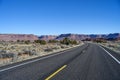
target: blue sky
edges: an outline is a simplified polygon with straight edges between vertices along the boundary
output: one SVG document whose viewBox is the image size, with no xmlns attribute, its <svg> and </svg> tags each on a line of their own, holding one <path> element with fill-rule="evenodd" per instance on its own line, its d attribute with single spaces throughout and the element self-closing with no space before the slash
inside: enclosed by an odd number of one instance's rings
<svg viewBox="0 0 120 80">
<path fill-rule="evenodd" d="M 46 35 L 57 35 L 63 33 L 68 33 L 87 34 L 98 34 L 113 33 L 120 32 L 120 0 L 0 0 L 0 33 L 10 33 L 27 34 Z"/>
</svg>

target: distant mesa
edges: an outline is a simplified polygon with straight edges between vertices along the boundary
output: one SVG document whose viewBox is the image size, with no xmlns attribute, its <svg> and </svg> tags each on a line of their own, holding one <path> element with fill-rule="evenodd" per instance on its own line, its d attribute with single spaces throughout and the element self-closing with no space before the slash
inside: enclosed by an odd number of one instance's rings
<svg viewBox="0 0 120 80">
<path fill-rule="evenodd" d="M 70 34 L 61 34 L 57 36 L 58 35 L 47 35 L 37 36 L 33 34 L 0 34 L 0 41 L 11 41 L 24 40 L 28 40 L 32 41 L 40 39 L 41 40 L 47 40 L 45 41 L 52 40 L 61 40 L 67 37 L 68 38 L 74 40 L 78 40 L 93 39 L 102 38 L 103 39 L 112 40 L 117 39 L 115 40 L 120 40 L 120 33 L 116 33 L 104 34 L 92 34 L 88 35 L 82 34 L 74 34 L 68 33 Z"/>
<path fill-rule="evenodd" d="M 39 37 L 32 34 L 0 34 L 0 41 L 11 41 L 24 40 L 28 40 L 32 41 L 40 39 L 38 38 Z"/>
</svg>

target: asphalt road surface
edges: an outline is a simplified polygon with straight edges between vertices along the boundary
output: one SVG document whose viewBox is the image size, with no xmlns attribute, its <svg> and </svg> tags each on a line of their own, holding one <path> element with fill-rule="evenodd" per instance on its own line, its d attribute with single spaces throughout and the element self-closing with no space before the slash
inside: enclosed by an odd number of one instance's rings
<svg viewBox="0 0 120 80">
<path fill-rule="evenodd" d="M 28 60 L 23 62 L 17 63 L 10 65 L 1 67 L 0 70 L 0 80 L 120 80 L 120 55 L 106 48 L 95 44 L 87 43 L 87 44 L 68 50 L 50 55 L 42 57 L 36 58 L 37 59 Z"/>
</svg>

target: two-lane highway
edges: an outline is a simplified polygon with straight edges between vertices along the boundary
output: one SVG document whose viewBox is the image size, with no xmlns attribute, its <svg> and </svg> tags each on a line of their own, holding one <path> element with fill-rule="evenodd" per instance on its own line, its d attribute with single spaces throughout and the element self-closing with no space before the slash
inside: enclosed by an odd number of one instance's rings
<svg viewBox="0 0 120 80">
<path fill-rule="evenodd" d="M 105 51 L 108 51 L 112 56 L 113 52 L 112 51 L 104 50 L 104 48 L 99 46 L 95 44 L 85 44 L 85 45 L 68 50 L 64 52 L 59 53 L 55 55 L 51 55 L 43 57 L 30 61 L 27 62 L 14 65 L 14 64 L 7 67 L 6 66 L 1 68 L 0 71 L 0 80 L 120 80 L 120 64 L 115 60 L 116 58 L 119 62 L 119 57 L 112 57 Z M 120 55 L 116 55 L 116 56 L 120 56 Z"/>
<path fill-rule="evenodd" d="M 57 74 L 52 78 L 50 79 L 53 80 L 120 80 L 120 64 L 110 56 L 106 53 L 106 51 L 100 47 L 94 44 L 91 44 L 87 50 L 82 54 L 75 59 L 69 64 L 67 64 L 67 67 Z M 118 56 L 120 56 L 119 54 Z"/>
</svg>

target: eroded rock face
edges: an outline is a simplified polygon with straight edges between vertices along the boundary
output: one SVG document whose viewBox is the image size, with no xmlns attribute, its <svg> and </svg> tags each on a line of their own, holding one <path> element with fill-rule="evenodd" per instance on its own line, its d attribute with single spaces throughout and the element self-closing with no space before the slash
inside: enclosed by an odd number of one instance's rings
<svg viewBox="0 0 120 80">
<path fill-rule="evenodd" d="M 32 34 L 0 34 L 0 41 L 11 41 L 24 40 L 30 40 L 31 41 L 38 40 L 38 37 Z"/>
</svg>

